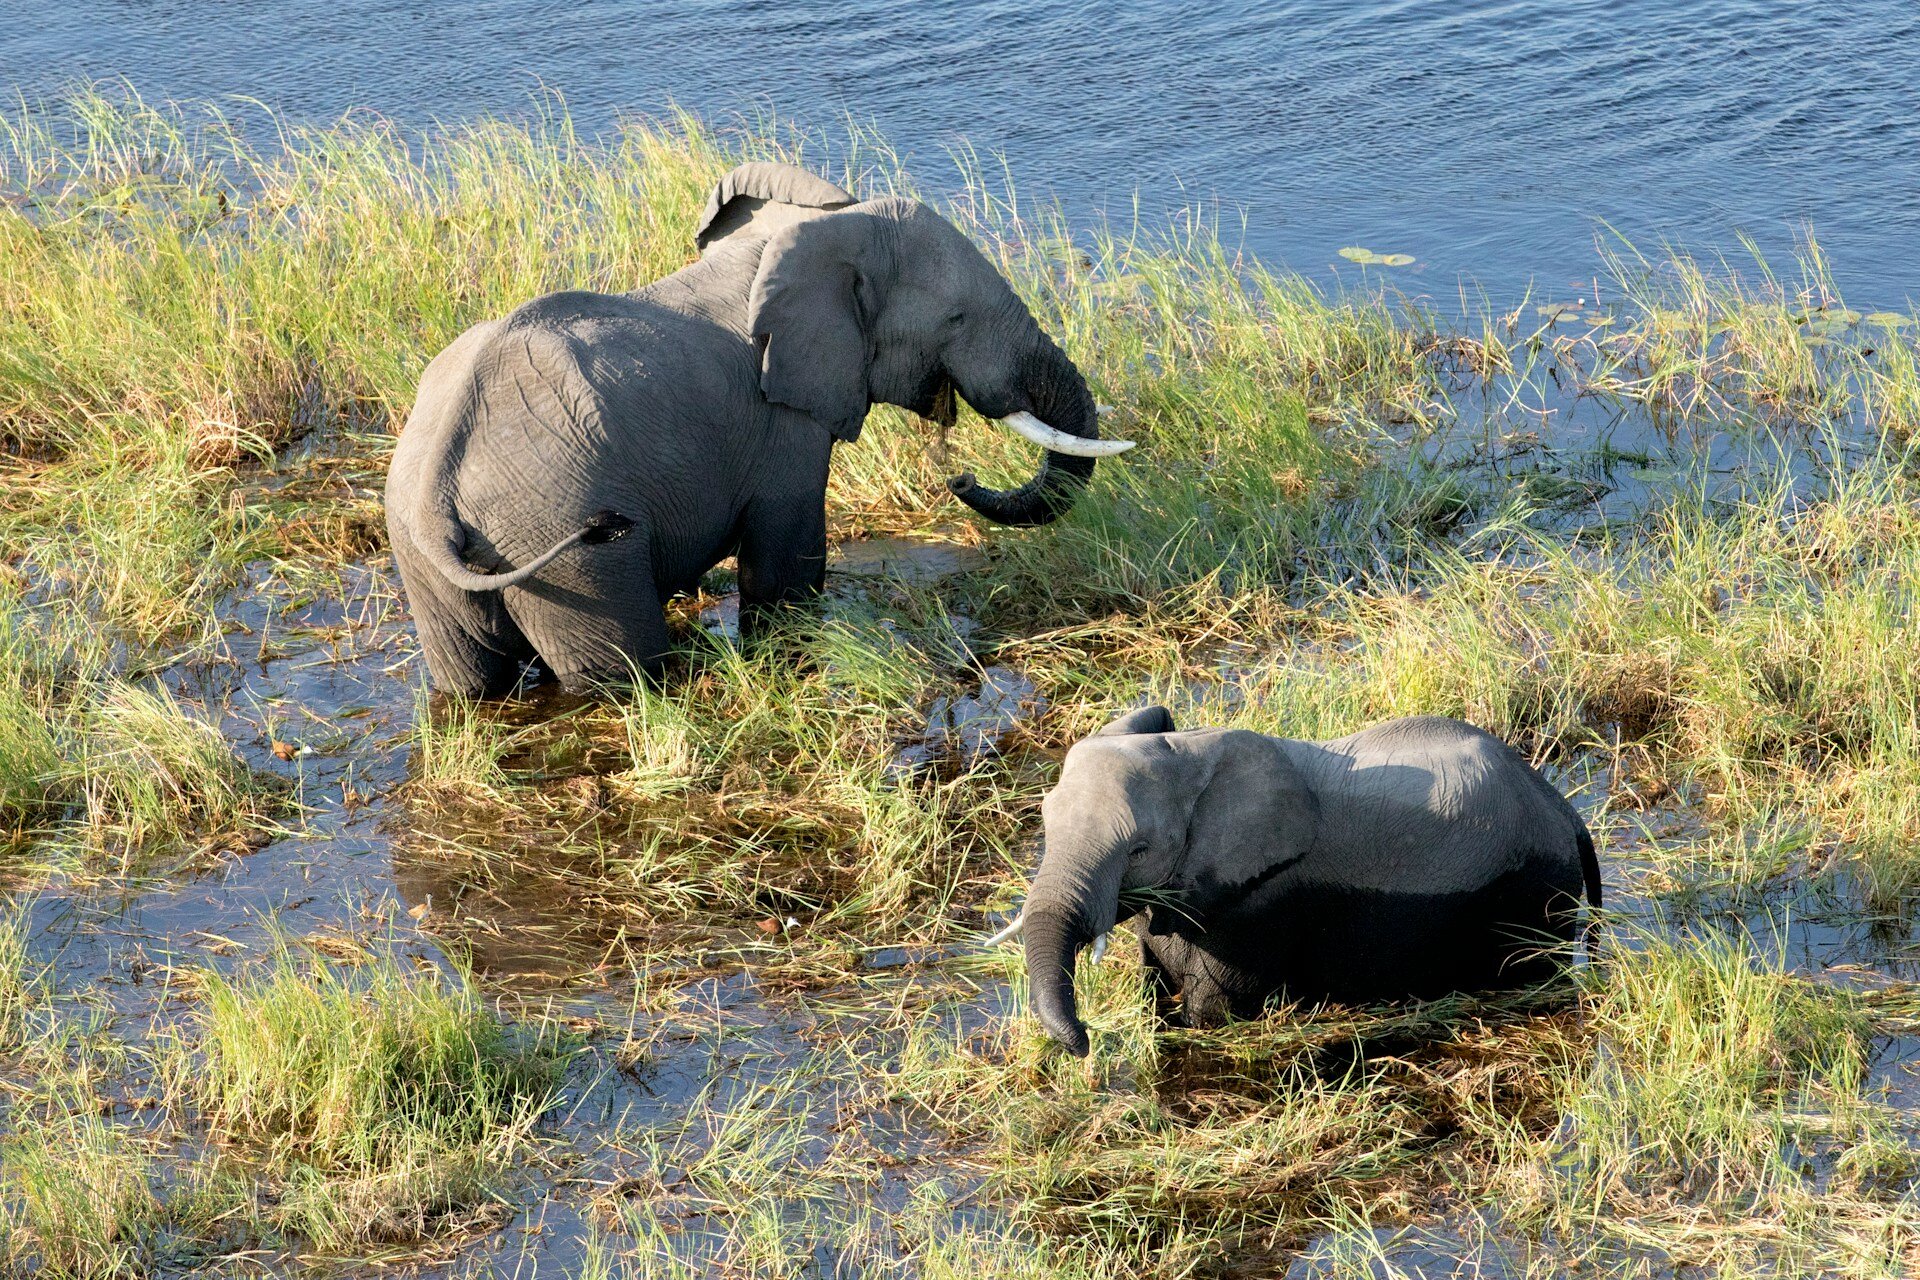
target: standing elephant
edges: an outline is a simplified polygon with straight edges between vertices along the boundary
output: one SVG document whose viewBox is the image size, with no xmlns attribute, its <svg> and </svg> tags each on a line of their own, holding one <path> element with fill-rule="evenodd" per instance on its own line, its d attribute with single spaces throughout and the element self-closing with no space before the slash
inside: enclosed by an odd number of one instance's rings
<svg viewBox="0 0 1920 1280">
<path fill-rule="evenodd" d="M 1239 730 L 1177 730 L 1164 707 L 1147 707 L 1124 716 L 1070 749 L 1059 782 L 1043 801 L 1045 852 L 1021 917 L 1001 938 L 1022 932 L 1033 1003 L 1047 1034 L 1078 1056 L 1089 1050 L 1072 983 L 1076 953 L 1145 903 L 1139 928 L 1144 956 L 1164 1000 L 1179 999 L 1184 1020 L 1195 1026 L 1253 1014 L 1273 995 L 1358 1002 L 1534 984 L 1562 972 L 1577 926 L 1581 889 L 1594 909 L 1601 904 L 1599 871 L 1590 834 L 1571 804 L 1505 744 L 1474 726 L 1438 716 L 1394 720 L 1332 742 L 1304 742 Z"/>
<path fill-rule="evenodd" d="M 567 687 L 658 668 L 668 643 L 662 601 L 692 588 L 720 559 L 737 554 L 743 619 L 821 589 L 826 555 L 824 495 L 833 443 L 857 439 L 870 404 L 888 402 L 952 425 L 955 393 L 1049 450 L 1036 475 L 1016 491 L 994 491 L 965 474 L 948 481 L 951 492 L 988 519 L 1013 526 L 1047 523 L 1067 510 L 1092 473 L 1093 459 L 1130 446 L 1098 439 L 1096 409 L 1083 378 L 981 252 L 955 227 L 921 203 L 891 197 L 861 202 L 836 186 L 789 165 L 744 164 L 717 185 L 698 230 L 699 261 L 632 294 L 553 293 L 467 331 L 429 364 L 392 462 L 385 496 L 390 537 L 434 686 L 470 696 L 498 696 L 515 686 L 524 662 L 535 657 Z"/>
</svg>

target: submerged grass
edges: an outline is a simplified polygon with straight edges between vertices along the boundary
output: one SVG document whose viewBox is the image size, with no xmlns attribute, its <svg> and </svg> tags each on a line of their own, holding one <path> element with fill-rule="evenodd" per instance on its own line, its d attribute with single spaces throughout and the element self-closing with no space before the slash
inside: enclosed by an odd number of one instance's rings
<svg viewBox="0 0 1920 1280">
<path fill-rule="evenodd" d="M 712 1037 L 710 1075 L 672 1121 L 567 1112 L 568 1140 L 613 1162 L 578 1179 L 595 1222 L 588 1275 L 797 1274 L 829 1251 L 874 1275 L 1210 1276 L 1316 1257 L 1335 1269 L 1389 1268 L 1392 1231 L 1444 1223 L 1464 1238 L 1518 1240 L 1534 1274 L 1900 1274 L 1913 1257 L 1913 1138 L 1873 1068 L 1920 1014 L 1897 985 L 1839 989 L 1731 933 L 1682 934 L 1691 912 L 1773 910 L 1813 885 L 1856 915 L 1905 911 L 1920 880 L 1920 695 L 1909 643 L 1920 552 L 1911 438 L 1920 400 L 1912 324 L 1846 312 L 1810 243 L 1795 277 L 1616 252 L 1611 322 L 1453 325 L 1383 294 L 1332 295 L 1229 253 L 1213 229 L 1079 233 L 998 191 L 971 169 L 946 209 L 991 252 L 1140 450 L 1103 466 L 1069 521 L 1035 532 L 955 527 L 944 477 L 971 468 L 994 484 L 1032 468 L 1031 451 L 968 418 L 946 438 L 889 409 L 837 461 L 828 500 L 835 541 L 904 533 L 978 549 L 982 563 L 932 583 L 903 575 L 854 579 L 748 648 L 677 607 L 678 651 L 665 682 L 597 703 L 419 701 L 395 873 L 419 880 L 417 918 L 483 969 L 547 947 L 571 974 L 619 972 L 651 1029 L 597 1053 L 610 1073 L 645 1073 L 650 1034 Z M 370 117 L 309 129 L 87 94 L 0 123 L 0 561 L 0 809 L 16 863 L 124 880 L 307 822 L 159 672 L 219 654 L 217 602 L 265 557 L 286 573 L 380 553 L 378 477 L 425 360 L 468 325 L 550 288 L 626 289 L 683 265 L 708 184 L 742 156 L 794 156 L 798 142 L 673 118 L 583 140 L 560 110 L 411 135 Z M 1383 1010 L 1291 1009 L 1211 1033 L 1155 1025 L 1136 962 L 1084 972 L 1095 1066 L 1063 1060 L 1022 1016 L 982 1018 L 983 992 L 1020 979 L 1008 960 L 958 956 L 889 985 L 871 967 L 898 948 L 955 948 L 1012 903 L 1036 856 L 1037 804 L 1065 744 L 1148 697 L 1180 720 L 1326 738 L 1393 714 L 1458 714 L 1502 734 L 1573 789 L 1657 923 L 1587 978 L 1580 1011 L 1532 997 Z M 177 984 L 184 1022 L 63 1024 L 122 1048 L 84 1056 L 44 1020 L 24 930 L 0 936 L 0 1041 L 40 1105 L 12 1109 L 0 1161 L 11 1262 L 47 1275 L 137 1272 L 182 1222 L 231 1221 L 246 1247 L 382 1261 L 507 1219 L 570 1053 L 537 1015 L 509 1022 L 463 982 L 380 958 L 354 970 L 287 951 Z M 1681 462 L 1637 510 L 1588 512 L 1638 445 L 1560 460 L 1538 446 L 1545 387 L 1652 416 Z M 734 1095 L 720 1085 L 759 1053 L 678 1007 L 699 964 L 736 970 L 816 1016 L 806 1060 Z M 145 1043 L 192 1158 L 73 1103 L 143 1059 L 114 1037 Z M 929 721 L 994 685 L 1031 691 L 972 742 Z M 863 190 L 913 189 L 885 149 L 858 138 L 829 168 Z M 1736 436 L 1767 457 L 1730 480 L 1707 465 Z M 911 1122 L 938 1138 L 905 1156 L 885 1135 Z M 1438 445 L 1481 436 L 1471 467 Z"/>
</svg>

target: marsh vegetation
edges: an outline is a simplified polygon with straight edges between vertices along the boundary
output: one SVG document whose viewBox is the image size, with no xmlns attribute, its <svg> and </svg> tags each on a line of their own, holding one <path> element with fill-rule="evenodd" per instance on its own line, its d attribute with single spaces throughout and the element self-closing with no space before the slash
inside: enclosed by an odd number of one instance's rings
<svg viewBox="0 0 1920 1280">
<path fill-rule="evenodd" d="M 727 624 L 728 573 L 681 606 L 668 678 L 615 700 L 573 701 L 538 689 L 501 706 L 429 699 L 379 529 L 378 483 L 421 367 L 468 324 L 559 286 L 622 290 L 680 266 L 711 180 L 742 155 L 793 155 L 798 143 L 669 119 L 585 141 L 560 114 L 414 135 L 373 119 L 308 130 L 86 95 L 0 125 L 0 792 L 12 906 L 0 930 L 0 1253 L 23 1275 L 348 1273 L 372 1264 L 427 1274 L 1129 1276 L 1428 1274 L 1905 1276 L 1920 1259 L 1910 904 L 1920 883 L 1920 672 L 1911 631 L 1920 575 L 1920 356 L 1912 316 L 1848 310 L 1812 242 L 1790 270 L 1603 251 L 1590 288 L 1464 317 L 1378 286 L 1336 296 L 1236 257 L 1207 226 L 1080 235 L 976 175 L 946 208 L 989 250 L 1141 449 L 1101 473 L 1067 522 L 1027 533 L 957 521 L 944 476 L 1023 474 L 1022 446 L 883 410 L 834 464 L 828 598 L 748 648 Z M 1598 838 L 1613 900 L 1610 963 L 1584 971 L 1578 1009 L 1528 996 L 1383 1009 L 1291 1009 L 1210 1033 L 1156 1028 L 1126 947 L 1084 977 L 1092 1066 L 1050 1050 L 1027 1015 L 1017 959 L 971 945 L 1019 901 L 1045 792 L 1067 743 L 1148 697 L 1190 722 L 1324 738 L 1397 713 L 1457 714 L 1505 736 L 1572 793 Z M 880 144 L 858 136 L 811 160 L 864 190 L 915 190 Z"/>
</svg>

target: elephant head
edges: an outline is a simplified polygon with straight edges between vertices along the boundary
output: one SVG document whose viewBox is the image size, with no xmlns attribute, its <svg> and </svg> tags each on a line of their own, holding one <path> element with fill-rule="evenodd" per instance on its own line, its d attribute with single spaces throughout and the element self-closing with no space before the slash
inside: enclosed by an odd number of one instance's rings
<svg viewBox="0 0 1920 1280">
<path fill-rule="evenodd" d="M 1078 368 L 1041 328 L 1002 275 L 960 230 L 925 205 L 895 196 L 856 203 L 839 188 L 790 165 L 745 165 L 722 180 L 700 225 L 700 245 L 759 239 L 763 245 L 748 299 L 747 322 L 761 360 L 761 389 L 767 400 L 805 411 L 844 441 L 857 439 L 871 403 L 890 403 L 951 426 L 956 391 L 986 417 L 999 420 L 1048 450 L 1038 471 L 1023 487 L 1005 492 L 982 486 L 968 473 L 948 480 L 950 491 L 989 520 L 1008 525 L 1045 524 L 1067 511 L 1091 475 L 1095 459 L 1131 448 L 1130 442 L 1099 439 L 1096 405 Z"/>
<path fill-rule="evenodd" d="M 1088 1037 L 1077 1010 L 1073 981 L 1077 951 L 1131 913 L 1126 898 L 1148 896 L 1190 920 L 1204 922 L 1217 909 L 1235 903 L 1305 855 L 1318 836 L 1319 803 L 1304 776 L 1276 739 L 1242 730 L 1205 730 L 1178 734 L 1166 708 L 1155 706 L 1126 714 L 1069 750 L 1058 784 L 1043 800 L 1045 852 L 1020 919 L 1034 1009 L 1048 1035 L 1079 1057 L 1088 1053 Z"/>
</svg>

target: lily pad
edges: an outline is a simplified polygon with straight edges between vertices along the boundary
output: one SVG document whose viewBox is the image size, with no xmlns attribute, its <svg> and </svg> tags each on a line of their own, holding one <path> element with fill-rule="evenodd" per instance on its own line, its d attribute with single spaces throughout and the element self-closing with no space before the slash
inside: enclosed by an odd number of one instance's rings
<svg viewBox="0 0 1920 1280">
<path fill-rule="evenodd" d="M 1338 250 L 1339 255 L 1361 265 L 1403 266 L 1412 264 L 1416 259 L 1411 255 L 1403 254 L 1382 254 L 1360 246 L 1348 246 Z"/>
<path fill-rule="evenodd" d="M 1616 317 L 1605 313 L 1590 312 L 1584 314 L 1582 318 L 1589 324 L 1598 327 L 1610 326 L 1616 322 Z"/>
<path fill-rule="evenodd" d="M 1889 311 L 1878 311 L 1866 315 L 1864 319 L 1866 323 L 1888 329 L 1899 329 L 1914 323 L 1911 316 Z"/>
<path fill-rule="evenodd" d="M 1567 321 L 1579 318 L 1581 307 L 1573 303 L 1552 303 L 1538 306 L 1535 313 L 1551 322 Z"/>
</svg>

